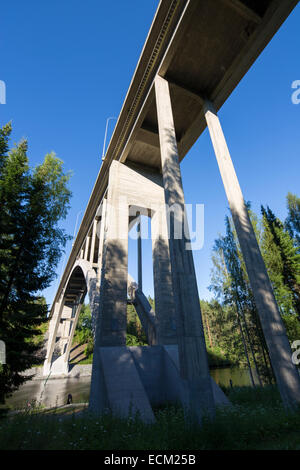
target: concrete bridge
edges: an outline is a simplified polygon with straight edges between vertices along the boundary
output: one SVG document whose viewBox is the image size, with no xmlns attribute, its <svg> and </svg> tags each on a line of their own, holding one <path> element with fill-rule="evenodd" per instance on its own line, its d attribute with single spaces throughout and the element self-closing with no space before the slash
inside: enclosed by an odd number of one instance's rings
<svg viewBox="0 0 300 470">
<path fill-rule="evenodd" d="M 44 368 L 44 375 L 67 373 L 70 348 L 83 299 L 88 291 L 93 318 L 95 342 L 90 401 L 91 410 L 101 413 L 106 406 L 127 416 L 130 410 L 139 411 L 144 420 L 153 421 L 152 405 L 164 400 L 180 400 L 200 422 L 204 411 L 213 417 L 216 404 L 226 402 L 226 398 L 210 378 L 192 252 L 188 247 L 189 235 L 183 229 L 185 222 L 185 205 L 179 163 L 207 126 L 210 134 L 249 277 L 276 380 L 284 405 L 289 408 L 300 403 L 300 386 L 299 375 L 291 360 L 291 350 L 262 257 L 252 227 L 217 112 L 298 2 L 294 0 L 161 0 L 139 60 L 116 125 L 52 306 L 48 348 Z M 155 307 L 154 313 L 149 306 L 140 288 L 128 281 L 128 229 L 139 222 L 141 213 L 151 218 Z M 126 310 L 128 298 L 128 285 L 149 341 L 149 347 L 126 348 Z"/>
</svg>

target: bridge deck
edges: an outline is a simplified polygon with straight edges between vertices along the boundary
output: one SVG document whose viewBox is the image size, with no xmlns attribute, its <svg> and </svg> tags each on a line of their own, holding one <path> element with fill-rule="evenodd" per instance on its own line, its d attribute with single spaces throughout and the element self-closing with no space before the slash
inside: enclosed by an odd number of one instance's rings
<svg viewBox="0 0 300 470">
<path fill-rule="evenodd" d="M 206 127 L 202 107 L 202 97 L 207 97 L 214 103 L 216 110 L 220 108 L 298 2 L 297 0 L 213 0 L 161 0 L 151 27 L 121 111 L 103 163 L 100 170 L 77 236 L 58 290 L 58 296 L 65 283 L 107 188 L 109 166 L 113 160 L 130 161 L 160 169 L 160 155 L 153 81 L 157 73 L 172 82 L 171 93 L 179 154 L 182 159 Z"/>
</svg>

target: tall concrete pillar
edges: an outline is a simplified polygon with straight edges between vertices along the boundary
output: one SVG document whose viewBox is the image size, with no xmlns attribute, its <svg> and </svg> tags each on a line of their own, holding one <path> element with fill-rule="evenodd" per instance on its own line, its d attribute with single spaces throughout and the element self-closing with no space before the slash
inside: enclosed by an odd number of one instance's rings
<svg viewBox="0 0 300 470">
<path fill-rule="evenodd" d="M 106 214 L 106 232 L 104 244 L 104 252 L 102 258 L 102 273 L 101 286 L 100 309 L 100 326 L 96 325 L 96 346 L 126 346 L 127 300 L 128 254 L 128 206 L 121 201 L 118 189 L 120 185 L 119 170 L 119 165 L 112 165 L 110 169 Z"/>
<path fill-rule="evenodd" d="M 98 263 L 97 274 L 97 281 L 99 288 L 100 286 L 101 275 L 102 269 L 102 263 L 104 244 L 105 235 L 106 215 L 106 206 L 107 200 L 104 198 L 102 202 L 101 222 L 100 223 L 99 237 L 98 254 L 98 258 L 97 265 Z"/>
<path fill-rule="evenodd" d="M 141 227 L 141 217 L 140 215 L 138 219 L 137 230 L 138 235 L 137 240 L 138 250 L 137 250 L 138 270 L 138 286 L 141 291 L 143 290 L 142 283 L 142 246 Z"/>
<path fill-rule="evenodd" d="M 46 357 L 44 363 L 44 375 L 47 375 L 50 371 L 54 350 L 56 342 L 56 338 L 58 333 L 58 329 L 60 324 L 60 318 L 61 318 L 65 303 L 64 292 L 63 292 L 60 300 L 56 303 L 52 318 L 50 322 L 49 329 L 49 335 L 47 347 Z"/>
<path fill-rule="evenodd" d="M 69 305 L 65 304 L 62 313 L 59 325 L 58 332 L 58 337 L 59 335 L 61 339 L 60 342 L 60 349 L 61 355 L 64 354 L 70 333 L 71 327 L 71 319 L 73 314 L 74 306 L 69 304 Z"/>
<path fill-rule="evenodd" d="M 94 262 L 94 255 L 95 247 L 96 235 L 97 221 L 95 217 L 93 224 L 92 233 L 91 251 L 90 249 L 89 261 L 92 263 Z"/>
<path fill-rule="evenodd" d="M 62 315 L 63 310 L 65 306 L 65 300 L 63 297 L 60 302 L 57 303 L 55 309 L 53 317 L 51 321 L 53 327 L 51 327 L 51 331 L 49 335 L 48 344 L 48 349 L 46 357 L 46 359 L 50 364 L 51 362 L 54 349 L 56 341 L 56 337 L 58 336 L 60 323 L 60 319 Z"/>
<path fill-rule="evenodd" d="M 200 423 L 204 411 L 214 416 L 215 405 L 209 371 L 207 354 L 200 308 L 200 304 L 192 252 L 186 249 L 186 242 L 190 242 L 184 234 L 183 226 L 185 217 L 185 205 L 178 154 L 176 137 L 168 82 L 160 76 L 156 76 L 155 87 L 159 134 L 162 166 L 162 172 L 166 204 L 168 208 L 175 204 L 181 210 L 171 214 L 170 235 L 169 243 L 175 302 L 180 370 L 181 377 L 186 382 L 187 396 L 187 406 Z M 175 224 L 182 227 L 181 233 L 183 237 L 176 239 L 174 231 Z"/>
<path fill-rule="evenodd" d="M 88 254 L 90 241 L 90 237 L 88 236 L 86 239 L 84 254 L 84 255 L 83 259 L 86 260 L 88 259 Z"/>
<path fill-rule="evenodd" d="M 64 361 L 68 363 L 73 340 L 81 309 L 85 298 L 86 292 L 80 296 L 78 303 L 74 305 L 75 310 L 74 314 L 75 313 L 71 323 L 69 327 L 69 337 L 65 353 L 64 354 Z"/>
<path fill-rule="evenodd" d="M 243 196 L 235 171 L 219 119 L 212 103 L 206 101 L 205 106 L 205 115 L 210 134 L 231 212 L 244 259 L 259 316 L 277 383 L 284 405 L 288 408 L 300 404 L 300 379 L 298 371 L 292 361 L 292 353 L 268 275 L 245 204 Z"/>
<path fill-rule="evenodd" d="M 168 235 L 167 222 L 164 200 L 162 200 L 162 207 L 153 214 L 151 220 L 152 251 L 153 265 L 153 279 L 154 287 L 155 309 L 157 320 L 157 343 L 166 345 L 173 344 L 177 344 L 176 320 L 175 307 L 172 278 Z"/>
</svg>

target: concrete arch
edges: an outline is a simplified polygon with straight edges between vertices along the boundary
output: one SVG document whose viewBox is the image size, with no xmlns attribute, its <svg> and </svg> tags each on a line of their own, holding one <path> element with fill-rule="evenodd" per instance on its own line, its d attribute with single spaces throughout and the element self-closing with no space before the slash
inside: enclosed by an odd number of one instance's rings
<svg viewBox="0 0 300 470">
<path fill-rule="evenodd" d="M 68 374 L 69 368 L 69 357 L 72 343 L 79 316 L 86 294 L 88 293 L 93 320 L 97 314 L 99 306 L 99 288 L 97 280 L 97 274 L 90 262 L 79 258 L 75 263 L 59 301 L 55 306 L 53 316 L 50 323 L 48 345 L 46 358 L 44 364 L 44 375 L 61 375 Z"/>
</svg>

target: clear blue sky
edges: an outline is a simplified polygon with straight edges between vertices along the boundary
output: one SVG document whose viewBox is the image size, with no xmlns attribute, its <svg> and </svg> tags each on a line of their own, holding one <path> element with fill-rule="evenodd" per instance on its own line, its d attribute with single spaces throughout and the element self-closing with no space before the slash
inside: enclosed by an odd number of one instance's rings
<svg viewBox="0 0 300 470">
<path fill-rule="evenodd" d="M 65 163 L 65 169 L 75 172 L 70 184 L 73 195 L 67 220 L 62 224 L 73 236 L 77 214 L 82 216 L 100 167 L 106 117 L 118 115 L 159 1 L 123 0 L 105 1 L 97 0 L 42 0 L 12 0 L 1 5 L 0 42 L 1 60 L 0 79 L 5 81 L 7 89 L 7 105 L 0 105 L 0 126 L 12 119 L 13 125 L 13 143 L 24 137 L 28 137 L 30 162 L 32 167 L 41 161 L 46 153 L 53 150 Z M 299 29 L 300 19 L 299 4 L 228 100 L 219 113 L 231 153 L 245 198 L 252 202 L 252 208 L 259 213 L 260 204 L 268 204 L 279 217 L 286 217 L 286 195 L 289 190 L 299 195 L 300 155 L 300 105 L 292 105 L 292 81 L 300 79 L 299 59 L 300 41 Z M 194 253 L 200 297 L 205 298 L 211 297 L 206 287 L 210 284 L 211 251 L 214 240 L 219 233 L 224 231 L 224 218 L 227 212 L 227 202 L 209 136 L 206 130 L 181 164 L 186 203 L 201 203 L 205 205 L 205 241 L 203 249 Z M 144 243 L 144 289 L 146 294 L 152 293 L 152 273 L 150 263 L 150 244 Z M 48 302 L 52 302 L 57 282 L 44 292 Z M 130 248 L 130 270 L 135 277 L 135 258 L 131 243 Z M 63 258 L 56 272 L 61 275 Z M 71 244 L 66 249 L 68 256 Z"/>
</svg>

